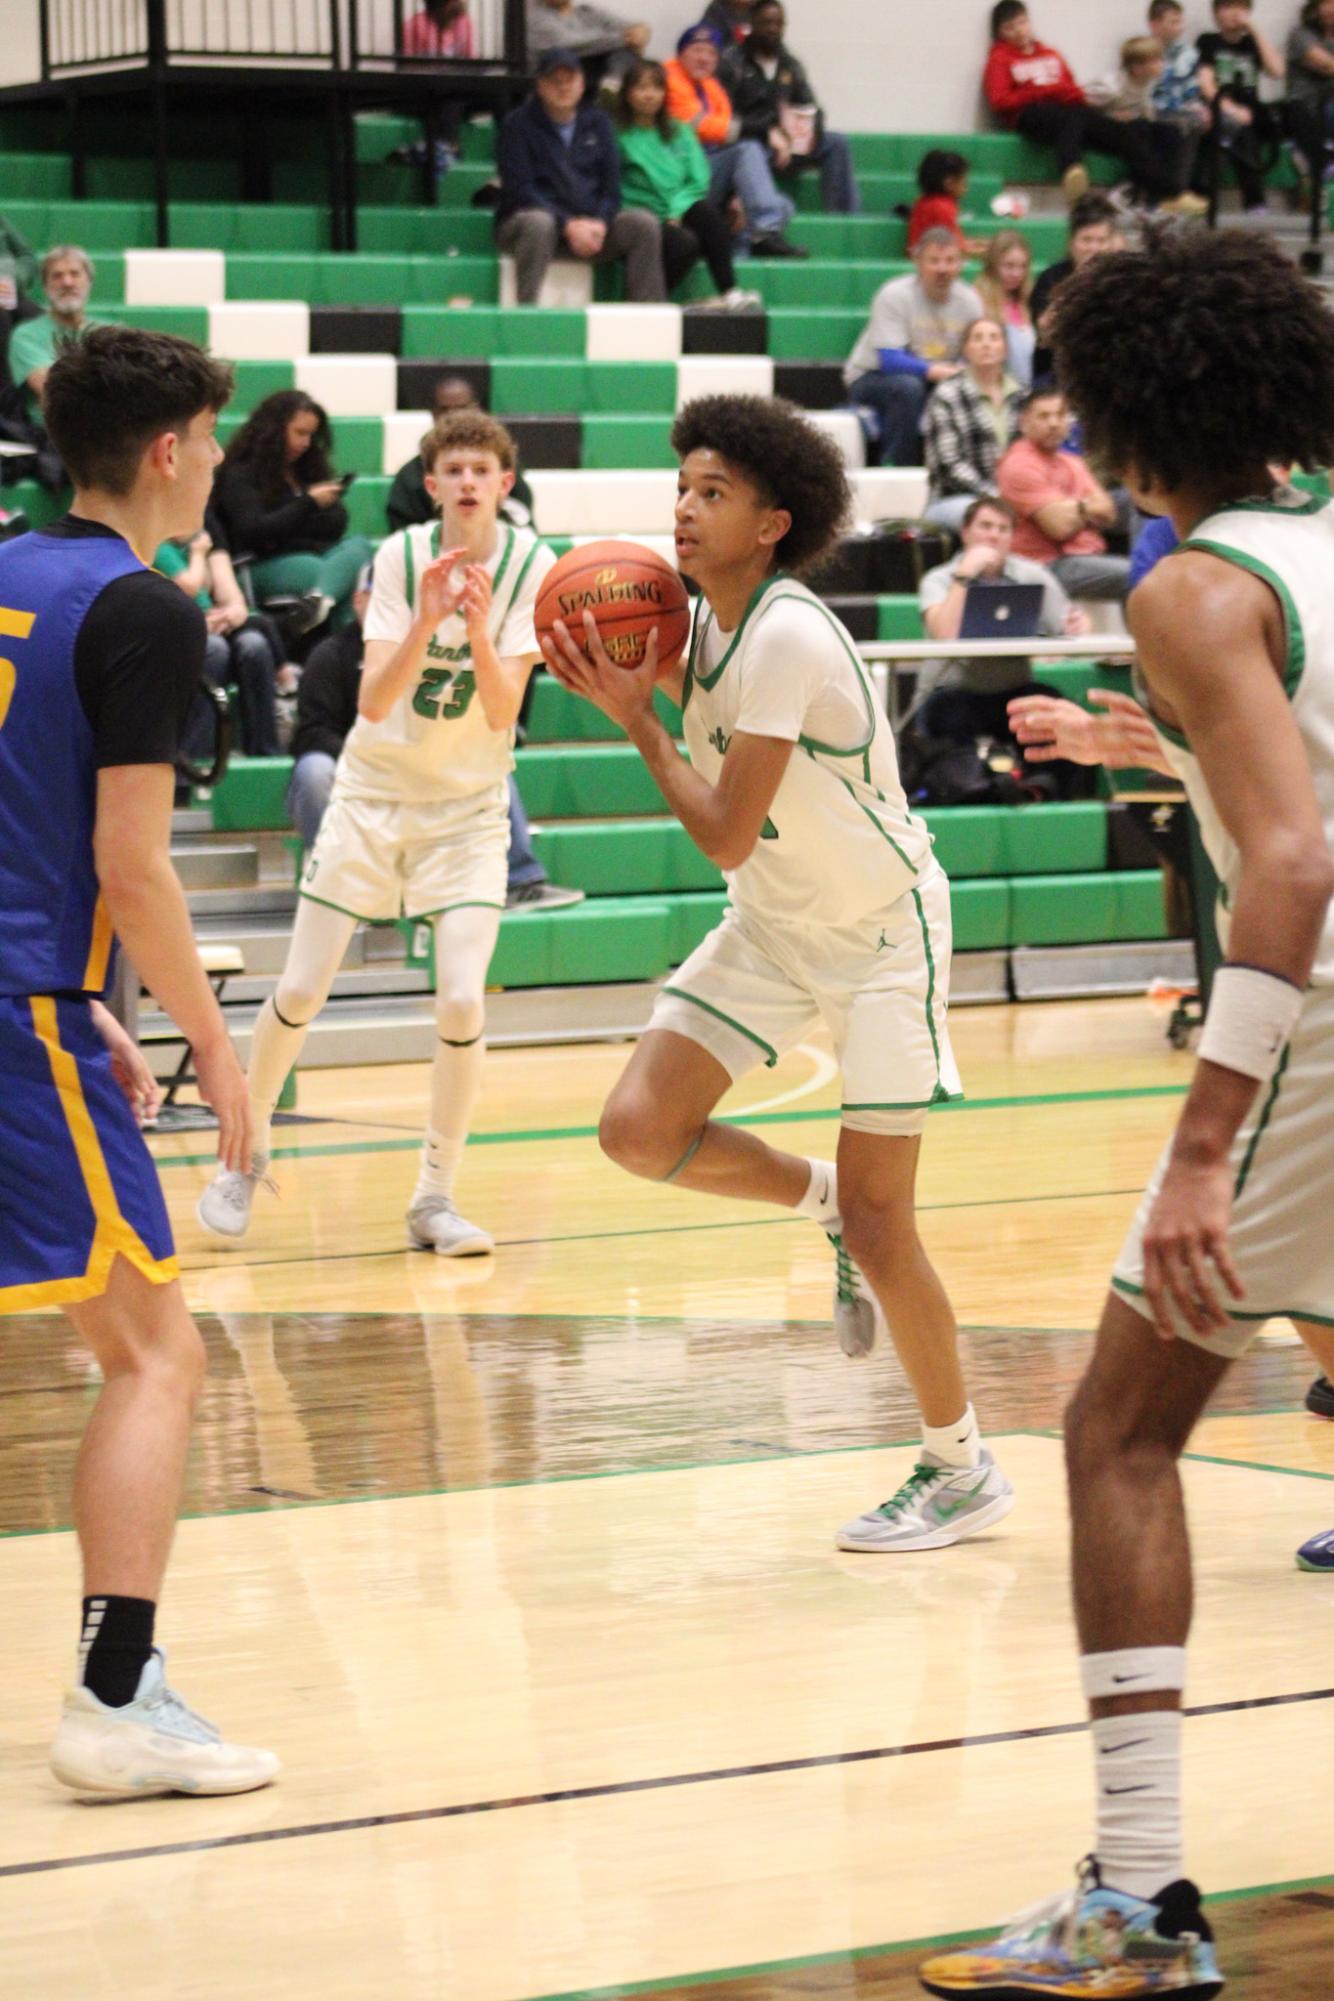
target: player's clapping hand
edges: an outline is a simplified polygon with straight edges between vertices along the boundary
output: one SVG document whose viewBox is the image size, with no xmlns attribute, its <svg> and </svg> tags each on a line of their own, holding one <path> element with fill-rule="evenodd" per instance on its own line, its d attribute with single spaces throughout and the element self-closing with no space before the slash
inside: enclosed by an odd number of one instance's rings
<svg viewBox="0 0 1334 2001">
<path fill-rule="evenodd" d="M 141 1051 L 124 1028 L 101 1002 L 92 1002 L 91 1007 L 92 1020 L 110 1055 L 112 1073 L 137 1120 L 142 1123 L 156 1116 L 162 1101 L 161 1089 Z"/>
<path fill-rule="evenodd" d="M 420 617 L 433 626 L 457 610 L 465 595 L 467 572 L 458 570 L 459 561 L 467 552 L 461 547 L 444 551 L 421 571 L 418 592 L 418 609 Z"/>
<path fill-rule="evenodd" d="M 488 622 L 492 601 L 492 587 L 491 578 L 485 567 L 479 564 L 471 564 L 466 567 L 462 601 L 462 608 L 470 640 L 474 646 L 487 635 Z"/>
<path fill-rule="evenodd" d="M 652 706 L 658 662 L 658 637 L 656 628 L 649 634 L 643 663 L 635 669 L 617 666 L 608 657 L 591 610 L 583 614 L 582 649 L 573 632 L 559 619 L 553 626 L 553 637 L 542 639 L 542 651 L 549 669 L 563 685 L 591 702 L 627 732 Z"/>
<path fill-rule="evenodd" d="M 1235 1301 L 1244 1298 L 1244 1289 L 1232 1259 L 1228 1242 L 1234 1170 L 1227 1155 L 1198 1161 L 1173 1154 L 1144 1234 L 1144 1291 L 1158 1335 L 1167 1340 L 1177 1338 L 1177 1314 L 1196 1334 L 1220 1331 L 1228 1326 L 1228 1311 L 1218 1280 Z"/>
</svg>

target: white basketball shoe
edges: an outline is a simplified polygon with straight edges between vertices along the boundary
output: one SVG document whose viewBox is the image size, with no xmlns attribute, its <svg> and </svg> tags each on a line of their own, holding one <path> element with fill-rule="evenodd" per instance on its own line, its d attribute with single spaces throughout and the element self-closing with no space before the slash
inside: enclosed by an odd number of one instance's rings
<svg viewBox="0 0 1334 2001">
<path fill-rule="evenodd" d="M 109 1707 L 83 1685 L 68 1691 L 50 1755 L 50 1767 L 58 1781 L 76 1791 L 103 1797 L 129 1798 L 176 1792 L 199 1795 L 223 1795 L 253 1790 L 271 1784 L 281 1772 L 280 1760 L 271 1752 L 225 1742 L 216 1728 L 196 1713 L 165 1684 L 165 1654 L 155 1647 L 143 1670 L 134 1700 L 123 1707 Z"/>
</svg>

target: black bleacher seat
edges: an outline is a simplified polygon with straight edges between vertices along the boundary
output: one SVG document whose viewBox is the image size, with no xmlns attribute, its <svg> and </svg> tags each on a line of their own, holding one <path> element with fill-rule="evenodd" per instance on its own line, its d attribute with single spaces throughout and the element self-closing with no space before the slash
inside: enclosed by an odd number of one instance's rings
<svg viewBox="0 0 1334 2001">
<path fill-rule="evenodd" d="M 310 310 L 310 348 L 312 353 L 369 353 L 398 355 L 401 347 L 402 333 L 401 310 L 395 307 L 314 305 Z"/>
</svg>

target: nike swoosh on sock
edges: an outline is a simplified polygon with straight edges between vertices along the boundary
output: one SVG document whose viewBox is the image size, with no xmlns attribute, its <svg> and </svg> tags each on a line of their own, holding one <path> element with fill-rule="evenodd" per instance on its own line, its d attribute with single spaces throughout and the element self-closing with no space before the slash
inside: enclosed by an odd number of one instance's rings
<svg viewBox="0 0 1334 2001">
<path fill-rule="evenodd" d="M 1150 1738 L 1135 1740 L 1128 1740 L 1124 1743 L 1113 1746 L 1100 1747 L 1099 1752 L 1100 1756 L 1112 1755 L 1129 1750 L 1150 1742 Z"/>
<path fill-rule="evenodd" d="M 1127 1786 L 1103 1786 L 1102 1790 L 1105 1796 L 1114 1796 L 1152 1790 L 1152 1786 L 1147 1784 Z"/>
</svg>

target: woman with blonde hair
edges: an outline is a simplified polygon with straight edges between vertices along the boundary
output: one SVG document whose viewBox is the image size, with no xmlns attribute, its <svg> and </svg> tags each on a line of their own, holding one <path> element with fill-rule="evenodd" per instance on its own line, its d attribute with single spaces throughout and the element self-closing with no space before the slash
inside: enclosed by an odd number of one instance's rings
<svg viewBox="0 0 1334 2001">
<path fill-rule="evenodd" d="M 975 286 L 989 314 L 999 320 L 1006 331 L 1008 371 L 1023 388 L 1031 387 L 1036 332 L 1029 304 L 1033 288 L 1032 251 L 1027 239 L 1017 230 L 1006 229 L 991 237 Z"/>
</svg>

